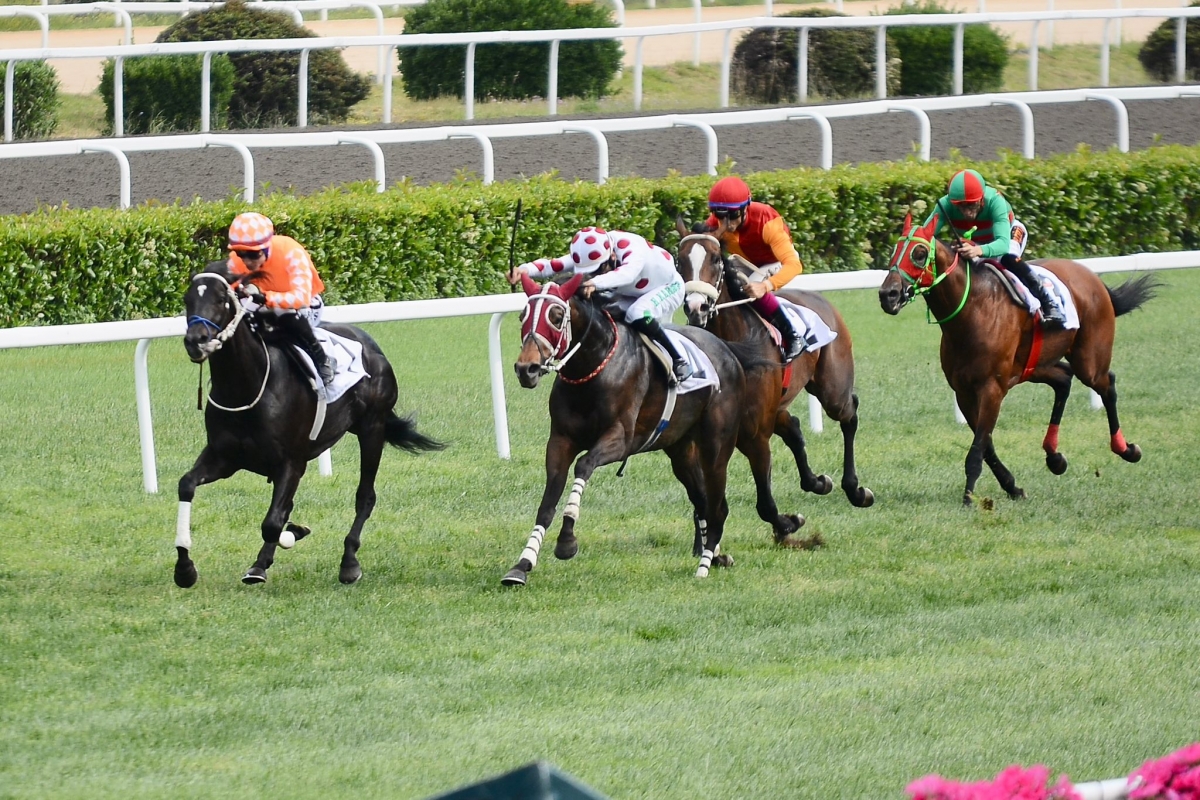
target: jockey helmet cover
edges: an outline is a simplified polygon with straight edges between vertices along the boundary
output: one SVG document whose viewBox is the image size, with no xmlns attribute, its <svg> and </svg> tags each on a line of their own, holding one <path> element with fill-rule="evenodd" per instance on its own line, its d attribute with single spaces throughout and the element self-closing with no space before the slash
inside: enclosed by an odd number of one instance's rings
<svg viewBox="0 0 1200 800">
<path fill-rule="evenodd" d="M 572 240 L 570 247 L 570 257 L 573 264 L 574 273 L 587 274 L 595 271 L 611 257 L 613 250 L 613 246 L 608 234 L 604 229 L 597 227 L 587 227 L 578 231 Z"/>
<path fill-rule="evenodd" d="M 966 169 L 955 174 L 949 183 L 948 194 L 950 201 L 955 204 L 971 204 L 983 201 L 986 184 L 980 173 L 971 169 Z"/>
<path fill-rule="evenodd" d="M 734 176 L 728 176 L 716 182 L 710 191 L 708 199 L 709 209 L 720 209 L 741 210 L 748 206 L 751 201 L 751 193 L 749 187 L 741 178 Z"/>
<path fill-rule="evenodd" d="M 230 226 L 228 237 L 230 250 L 264 250 L 269 249 L 274 232 L 273 223 L 269 218 L 261 214 L 253 212 L 248 212 L 237 215 Z"/>
</svg>

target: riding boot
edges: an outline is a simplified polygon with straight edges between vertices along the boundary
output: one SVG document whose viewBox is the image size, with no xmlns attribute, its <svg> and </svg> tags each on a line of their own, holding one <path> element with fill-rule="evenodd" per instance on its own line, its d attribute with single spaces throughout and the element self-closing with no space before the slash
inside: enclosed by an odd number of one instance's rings
<svg viewBox="0 0 1200 800">
<path fill-rule="evenodd" d="M 1006 255 L 1001 260 L 1002 265 L 1006 267 L 1024 283 L 1041 305 L 1043 327 L 1054 328 L 1062 327 L 1065 323 L 1065 316 L 1051 297 L 1048 288 L 1044 285 L 1039 277 L 1033 273 L 1028 264 L 1012 255 Z"/>
<path fill-rule="evenodd" d="M 334 367 L 315 335 L 313 327 L 308 319 L 296 314 L 283 314 L 278 317 L 277 324 L 299 344 L 311 358 L 325 388 L 333 382 L 335 375 Z"/>
<path fill-rule="evenodd" d="M 641 318 L 631 323 L 633 328 L 663 346 L 672 359 L 673 363 L 673 377 L 676 383 L 682 383 L 691 377 L 694 371 L 689 363 L 679 352 L 657 320 L 653 318 Z"/>
<path fill-rule="evenodd" d="M 795 330 L 791 320 L 787 315 L 782 305 L 775 313 L 771 315 L 770 320 L 781 333 L 785 363 L 790 362 L 803 352 L 806 343 Z"/>
</svg>

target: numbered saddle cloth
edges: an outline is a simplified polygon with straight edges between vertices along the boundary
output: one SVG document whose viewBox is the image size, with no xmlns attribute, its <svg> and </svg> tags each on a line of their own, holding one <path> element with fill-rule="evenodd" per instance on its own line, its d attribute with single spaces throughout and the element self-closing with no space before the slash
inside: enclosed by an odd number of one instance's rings
<svg viewBox="0 0 1200 800">
<path fill-rule="evenodd" d="M 708 355 L 689 339 L 676 331 L 665 329 L 667 335 L 674 346 L 693 368 L 693 376 L 676 387 L 676 394 L 684 394 L 712 386 L 719 392 L 720 382 L 714 366 Z M 643 341 L 647 342 L 658 356 L 666 369 L 670 371 L 672 358 L 662 347 L 643 336 Z"/>
<path fill-rule="evenodd" d="M 361 342 L 338 335 L 320 327 L 314 328 L 316 337 L 335 368 L 335 378 L 326 391 L 326 403 L 333 403 L 361 380 L 370 376 L 365 369 L 362 359 L 363 346 Z M 294 347 L 314 381 L 321 383 L 310 357 L 301 347 Z"/>
<path fill-rule="evenodd" d="M 1064 283 L 1052 272 L 1045 268 L 1038 265 L 1026 262 L 1032 272 L 1044 285 L 1048 282 L 1051 288 L 1050 297 L 1064 314 L 1065 323 L 1062 327 L 1066 330 L 1079 329 L 1079 319 L 1078 312 L 1070 292 Z M 1008 270 L 1001 268 L 1006 277 L 1020 292 L 1031 314 L 1036 314 L 1041 308 L 1040 302 L 1032 293 L 1024 283 Z"/>
<path fill-rule="evenodd" d="M 814 310 L 791 302 L 780 296 L 776 296 L 797 333 L 805 341 L 804 352 L 814 352 L 837 338 L 837 332 L 832 330 Z"/>
</svg>

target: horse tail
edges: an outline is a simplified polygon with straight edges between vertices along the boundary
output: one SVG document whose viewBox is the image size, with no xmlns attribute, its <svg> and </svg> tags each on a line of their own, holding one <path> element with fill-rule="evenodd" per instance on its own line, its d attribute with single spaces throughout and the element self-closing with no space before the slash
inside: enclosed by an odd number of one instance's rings
<svg viewBox="0 0 1200 800">
<path fill-rule="evenodd" d="M 1153 275 L 1146 274 L 1129 280 L 1115 288 L 1106 286 L 1117 317 L 1139 308 L 1147 301 L 1153 298 L 1161 284 Z"/>
<path fill-rule="evenodd" d="M 385 424 L 385 440 L 393 446 L 414 453 L 422 451 L 435 451 L 445 449 L 446 444 L 427 437 L 417 431 L 413 420 L 409 417 L 399 417 L 395 413 L 391 413 Z"/>
<path fill-rule="evenodd" d="M 762 348 L 753 342 L 737 341 L 726 341 L 725 343 L 732 352 L 741 365 L 744 371 L 748 371 L 756 369 L 777 369 L 781 366 L 779 360 L 762 356 Z"/>
</svg>

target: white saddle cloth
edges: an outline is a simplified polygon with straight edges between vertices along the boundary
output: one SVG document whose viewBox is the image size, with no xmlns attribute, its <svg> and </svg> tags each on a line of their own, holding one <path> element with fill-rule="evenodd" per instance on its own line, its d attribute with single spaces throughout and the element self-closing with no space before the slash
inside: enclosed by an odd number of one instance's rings
<svg viewBox="0 0 1200 800">
<path fill-rule="evenodd" d="M 678 332 L 666 329 L 667 335 L 675 347 L 691 365 L 694 375 L 676 387 L 677 394 L 684 394 L 711 386 L 720 389 L 719 377 L 709 356 L 692 341 Z M 672 362 L 671 356 L 657 343 L 651 343 L 662 354 L 668 364 Z"/>
<path fill-rule="evenodd" d="M 798 334 L 805 342 L 804 352 L 814 352 L 837 338 L 837 332 L 832 330 L 814 310 L 791 302 L 782 297 L 776 296 L 779 302 Z"/>
<path fill-rule="evenodd" d="M 313 329 L 323 349 L 335 366 L 335 380 L 326 390 L 326 403 L 334 403 L 361 380 L 371 376 L 366 371 L 362 361 L 363 343 L 334 334 L 323 328 L 318 327 Z M 295 347 L 314 381 L 321 382 L 310 357 L 303 349 Z"/>
<path fill-rule="evenodd" d="M 1079 321 L 1078 312 L 1070 292 L 1066 286 L 1055 274 L 1041 266 L 1026 262 L 1030 269 L 1044 284 L 1049 283 L 1051 288 L 1049 293 L 1051 298 L 1062 312 L 1066 320 L 1063 326 L 1065 330 L 1079 329 Z M 1001 270 L 1017 285 L 1028 307 L 1030 314 L 1034 314 L 1041 309 L 1041 304 L 1024 283 L 1006 269 Z"/>
</svg>

